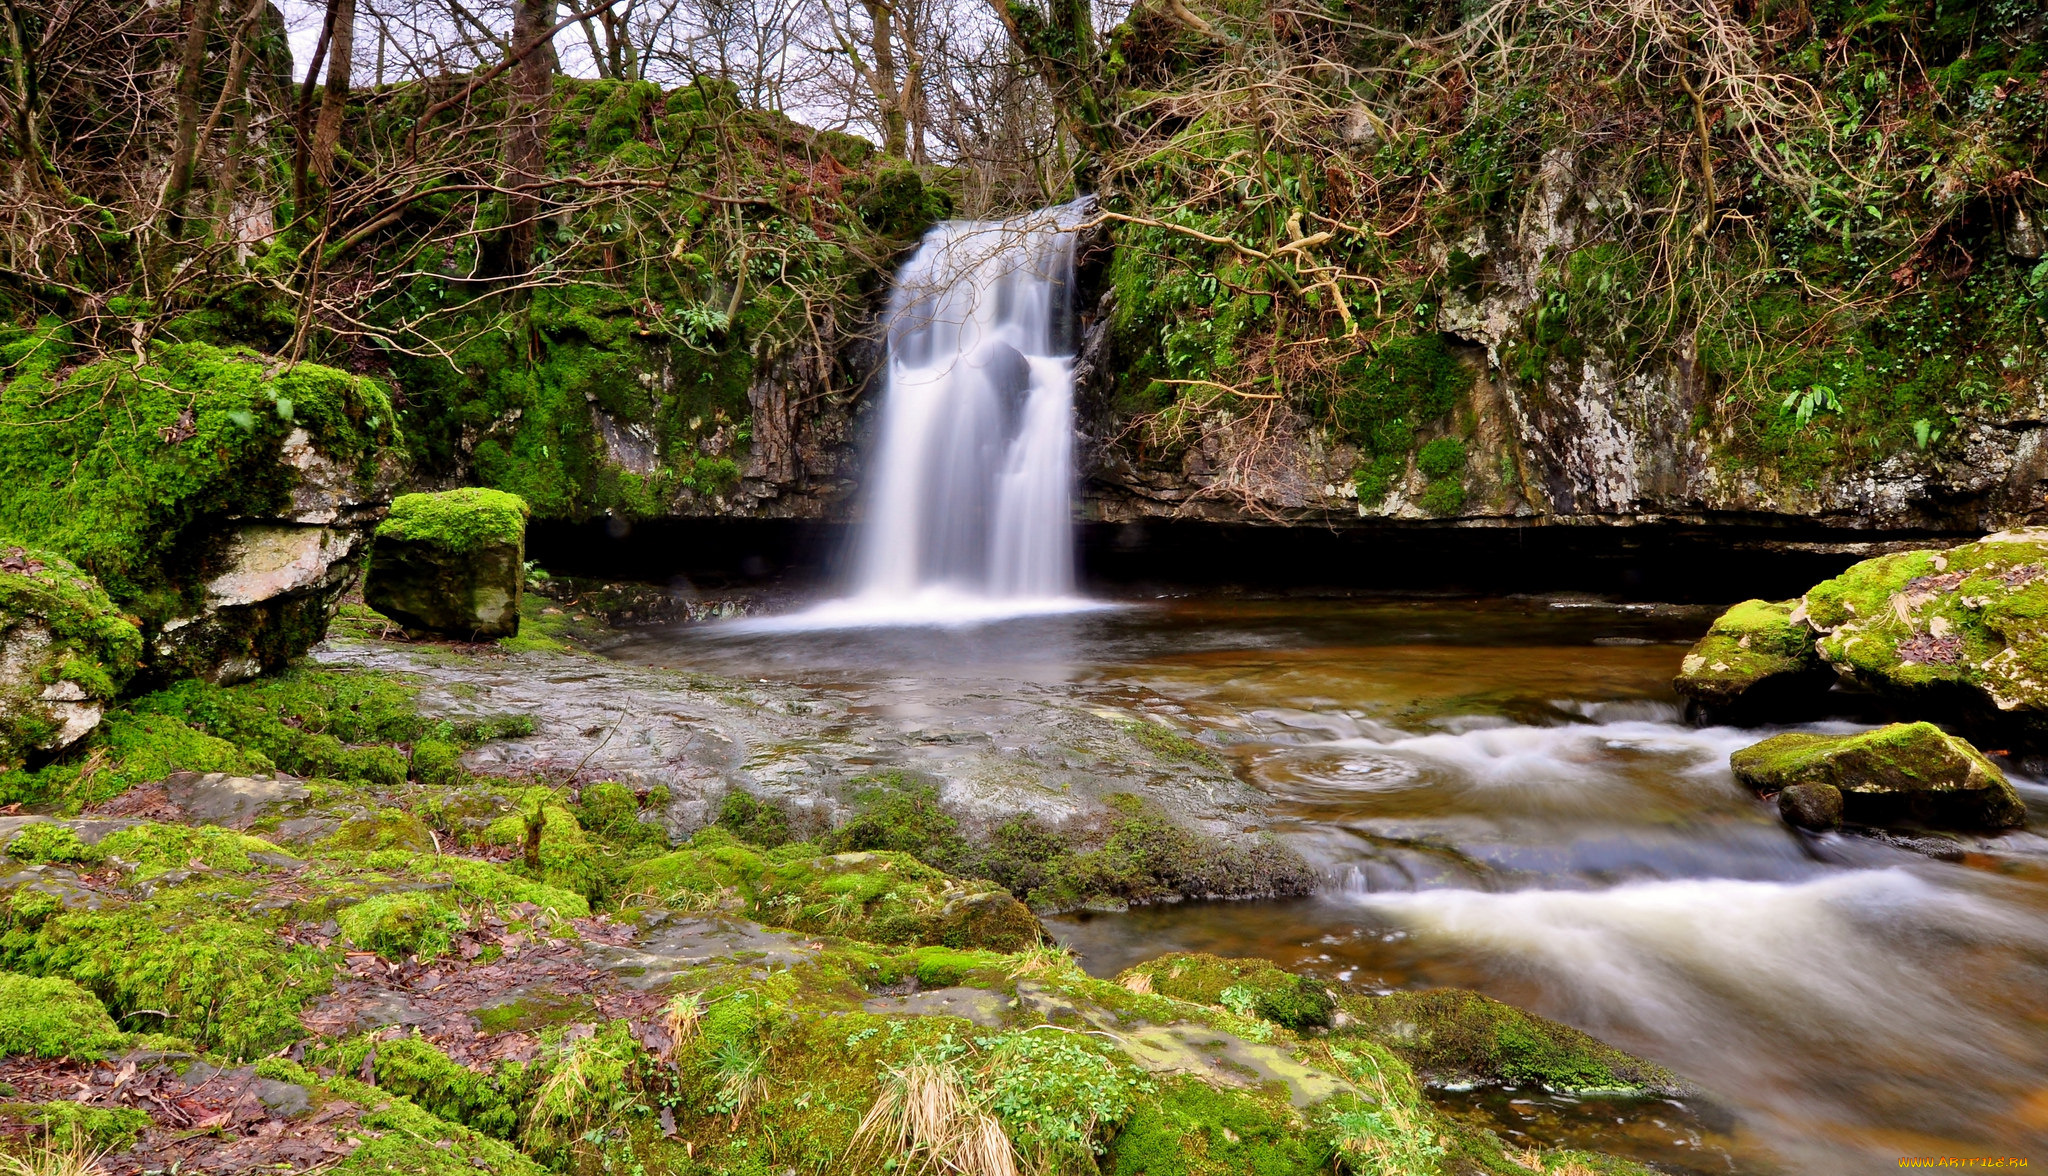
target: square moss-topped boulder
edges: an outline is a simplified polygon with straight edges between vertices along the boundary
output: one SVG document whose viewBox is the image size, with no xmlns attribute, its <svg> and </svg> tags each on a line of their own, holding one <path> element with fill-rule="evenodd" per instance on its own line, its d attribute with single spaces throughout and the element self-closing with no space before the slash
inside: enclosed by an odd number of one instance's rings
<svg viewBox="0 0 2048 1176">
<path fill-rule="evenodd" d="M 378 526 L 363 598 L 371 607 L 409 627 L 465 639 L 480 640 L 514 636 L 518 632 L 523 573 L 525 527 L 530 509 L 517 495 L 483 488 L 468 488 L 445 492 L 399 496 L 393 503 L 389 517 Z"/>
</svg>

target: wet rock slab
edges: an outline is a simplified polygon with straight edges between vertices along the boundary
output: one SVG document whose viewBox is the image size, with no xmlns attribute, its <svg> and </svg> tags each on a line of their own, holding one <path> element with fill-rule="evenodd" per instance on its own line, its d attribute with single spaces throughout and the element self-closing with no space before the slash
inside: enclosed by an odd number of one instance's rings
<svg viewBox="0 0 2048 1176">
<path fill-rule="evenodd" d="M 585 951 L 591 965 L 616 975 L 620 982 L 638 990 L 651 990 L 663 987 L 684 971 L 721 959 L 755 963 L 762 968 L 783 968 L 814 958 L 820 946 L 795 934 L 771 930 L 749 921 L 715 916 L 664 917 L 657 914 L 653 931 L 629 945 L 589 944 Z"/>
<path fill-rule="evenodd" d="M 471 770 L 498 775 L 539 775 L 582 783 L 614 779 L 640 790 L 666 786 L 674 799 L 664 815 L 672 833 L 682 836 L 707 823 L 718 800 L 731 788 L 755 792 L 825 816 L 842 801 L 852 780 L 895 769 L 934 780 L 946 805 L 967 815 L 998 818 L 1026 810 L 1054 823 L 1098 813 L 1114 794 L 1140 794 L 1185 824 L 1213 835 L 1239 836 L 1260 809 L 1259 794 L 1218 763 L 1162 757 L 1132 737 L 1128 690 L 1053 683 L 982 684 L 955 694 L 932 682 L 911 698 L 901 682 L 771 685 L 583 656 L 539 653 L 466 655 L 435 648 L 334 639 L 313 654 L 324 666 L 352 665 L 398 673 L 420 686 L 423 712 L 454 717 L 521 713 L 535 717 L 535 735 L 490 743 L 464 756 Z"/>
</svg>

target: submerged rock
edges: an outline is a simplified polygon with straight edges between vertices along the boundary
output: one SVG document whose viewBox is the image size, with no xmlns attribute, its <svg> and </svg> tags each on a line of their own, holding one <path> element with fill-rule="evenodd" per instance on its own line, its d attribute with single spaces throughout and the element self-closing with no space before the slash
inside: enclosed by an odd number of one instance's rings
<svg viewBox="0 0 2048 1176">
<path fill-rule="evenodd" d="M 479 487 L 438 493 L 403 495 L 393 502 L 390 515 L 376 530 L 376 546 L 364 591 L 365 601 L 373 608 L 413 628 L 469 639 L 492 639 L 517 635 L 519 629 L 527 503 L 516 495 Z"/>
<path fill-rule="evenodd" d="M 2032 751 L 2048 747 L 2048 527 L 2002 532 L 1946 551 L 1916 550 L 1866 560 L 1807 592 L 1791 619 L 1808 623 L 1819 636 L 1817 649 L 1845 683 L 1878 695 L 1906 716 L 1952 722 L 1978 740 Z"/>
<path fill-rule="evenodd" d="M 1729 608 L 1686 656 L 1673 686 L 1687 701 L 1688 715 L 1705 723 L 1740 722 L 1783 717 L 1788 710 L 1809 710 L 1832 683 L 1834 674 L 1815 649 L 1813 630 L 1793 615 L 1799 601 L 1771 602 L 1753 599 Z"/>
<path fill-rule="evenodd" d="M 1761 792 L 1781 792 L 1781 811 L 1788 811 L 1782 792 L 1801 789 L 1789 803 L 1788 817 L 1824 821 L 1830 806 L 1825 788 L 1839 792 L 1838 821 L 1879 827 L 1903 823 L 1942 828 L 2008 828 L 2025 823 L 2025 806 L 1997 766 L 1967 742 L 1926 722 L 1892 725 L 1856 735 L 1783 734 L 1734 753 L 1730 763 L 1739 780 Z"/>
<path fill-rule="evenodd" d="M 61 556 L 17 547 L 0 548 L 0 771 L 20 766 L 31 753 L 61 750 L 78 742 L 98 725 L 105 710 L 136 671 L 142 636 L 94 580 Z"/>
</svg>

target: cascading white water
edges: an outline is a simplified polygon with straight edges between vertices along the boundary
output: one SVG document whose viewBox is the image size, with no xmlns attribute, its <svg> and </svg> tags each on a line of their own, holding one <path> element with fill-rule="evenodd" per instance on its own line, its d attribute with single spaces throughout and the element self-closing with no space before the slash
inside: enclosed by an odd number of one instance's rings
<svg viewBox="0 0 2048 1176">
<path fill-rule="evenodd" d="M 944 624 L 1094 607 L 1073 595 L 1073 325 L 1074 227 L 1089 208 L 1086 200 L 1002 222 L 949 221 L 932 229 L 898 275 L 887 314 L 887 382 L 867 477 L 848 596 L 781 620 L 783 625 Z"/>
</svg>

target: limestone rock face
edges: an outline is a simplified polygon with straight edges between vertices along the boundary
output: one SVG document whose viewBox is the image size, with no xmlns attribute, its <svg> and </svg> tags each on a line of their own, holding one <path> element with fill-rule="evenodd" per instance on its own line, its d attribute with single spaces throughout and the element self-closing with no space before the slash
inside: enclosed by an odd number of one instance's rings
<svg viewBox="0 0 2048 1176">
<path fill-rule="evenodd" d="M 1760 792 L 1780 792 L 1782 809 L 1806 822 L 1826 824 L 1829 815 L 1847 823 L 1870 826 L 1912 825 L 1962 829 L 2017 827 L 2025 822 L 2025 806 L 2000 769 L 1968 742 L 1923 722 L 1895 724 L 1853 736 L 1785 733 L 1736 752 L 1730 763 L 1739 780 Z M 1839 792 L 1838 808 L 1822 789 Z"/>
<path fill-rule="evenodd" d="M 319 640 L 339 600 L 359 569 L 363 526 L 304 525 L 294 522 L 249 522 L 233 530 L 221 545 L 219 572 L 206 581 L 198 613 L 171 619 L 157 627 L 150 647 L 160 671 L 175 667 L 223 685 L 244 680 L 281 667 Z"/>
<path fill-rule="evenodd" d="M 58 751 L 79 741 L 97 726 L 105 709 L 134 673 L 142 643 L 139 631 L 121 614 L 98 584 L 61 557 L 16 546 L 0 548 L 0 770 L 18 767 L 33 753 Z"/>
<path fill-rule="evenodd" d="M 1835 678 L 1831 669 L 1814 648 L 1814 633 L 1804 622 L 1791 619 L 1798 601 L 1772 602 L 1750 599 L 1727 610 L 1685 657 L 1674 685 L 1695 721 L 1718 723 L 1782 719 L 1788 712 L 1809 709 Z"/>
<path fill-rule="evenodd" d="M 400 496 L 376 535 L 376 545 L 363 594 L 369 606 L 410 627 L 477 641 L 518 634 L 524 558 L 524 531 L 529 508 L 521 498 L 498 491 L 473 488 L 438 493 Z"/>
<path fill-rule="evenodd" d="M 1946 551 L 1912 550 L 1867 560 L 1810 590 L 1792 615 L 1818 633 L 1818 651 L 1846 684 L 1881 695 L 1904 714 L 1955 723 L 1985 745 L 2036 750 L 2048 745 L 2048 527 L 1998 533 Z"/>
</svg>

